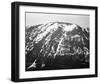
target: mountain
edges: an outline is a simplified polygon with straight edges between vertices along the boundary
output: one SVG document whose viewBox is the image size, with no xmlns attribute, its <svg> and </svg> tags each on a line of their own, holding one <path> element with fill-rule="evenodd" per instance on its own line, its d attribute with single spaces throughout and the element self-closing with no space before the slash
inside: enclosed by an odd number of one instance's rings
<svg viewBox="0 0 100 84">
<path fill-rule="evenodd" d="M 49 69 L 54 68 L 62 68 L 60 67 L 69 68 L 74 68 L 74 67 L 78 68 L 85 67 L 89 67 L 89 28 L 83 28 L 76 24 L 69 23 L 63 22 L 50 22 L 46 24 L 41 24 L 33 26 L 30 27 L 26 29 L 25 38 L 25 44 L 26 62 L 26 70 L 35 69 L 40 69 L 48 67 Z"/>
</svg>

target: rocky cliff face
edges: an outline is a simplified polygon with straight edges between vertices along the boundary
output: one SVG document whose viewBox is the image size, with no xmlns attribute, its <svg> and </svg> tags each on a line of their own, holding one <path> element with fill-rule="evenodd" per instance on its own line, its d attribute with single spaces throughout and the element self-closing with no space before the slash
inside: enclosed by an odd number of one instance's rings
<svg viewBox="0 0 100 84">
<path fill-rule="evenodd" d="M 85 65 L 89 67 L 89 28 L 82 28 L 79 26 L 75 24 L 68 23 L 62 22 L 49 22 L 51 23 L 37 25 L 35 26 L 31 26 L 31 27 L 26 29 L 26 41 L 25 45 L 26 61 L 26 66 L 27 70 L 31 68 L 39 68 L 50 67 L 54 68 L 59 66 L 59 67 L 63 66 L 68 67 L 72 66 L 72 69 L 75 65 L 78 68 L 80 68 Z M 80 66 L 77 66 L 78 64 Z"/>
</svg>

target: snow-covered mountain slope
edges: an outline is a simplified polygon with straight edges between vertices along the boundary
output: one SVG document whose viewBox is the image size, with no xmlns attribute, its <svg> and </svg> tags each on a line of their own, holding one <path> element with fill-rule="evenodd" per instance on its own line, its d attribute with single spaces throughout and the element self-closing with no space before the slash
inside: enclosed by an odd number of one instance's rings
<svg viewBox="0 0 100 84">
<path fill-rule="evenodd" d="M 68 56 L 72 57 L 72 61 L 75 60 L 75 61 L 79 61 L 83 63 L 89 63 L 89 28 L 82 28 L 79 26 L 75 24 L 68 23 L 62 22 L 50 22 L 46 24 L 35 25 L 37 26 L 31 26 L 30 28 L 26 29 L 26 42 L 25 47 L 26 57 L 26 61 L 28 68 L 32 68 L 32 67 L 36 68 L 38 66 L 38 62 L 39 60 L 40 67 L 44 67 L 48 64 L 47 61 L 49 57 L 52 60 L 53 60 L 57 58 L 57 56 L 61 56 L 62 58 L 66 56 L 67 58 Z M 49 65 L 51 64 L 52 66 L 52 62 L 51 60 L 49 64 Z M 30 64 L 29 62 L 30 60 Z"/>
</svg>

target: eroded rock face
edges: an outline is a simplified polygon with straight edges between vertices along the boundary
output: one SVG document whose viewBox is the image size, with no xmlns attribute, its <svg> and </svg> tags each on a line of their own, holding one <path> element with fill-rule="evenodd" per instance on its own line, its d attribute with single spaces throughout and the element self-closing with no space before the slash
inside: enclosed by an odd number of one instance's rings
<svg viewBox="0 0 100 84">
<path fill-rule="evenodd" d="M 60 22 L 49 22 L 51 23 L 37 25 L 35 26 L 31 26 L 30 28 L 26 29 L 26 42 L 25 46 L 26 60 L 26 67 L 27 69 L 34 68 L 48 67 L 67 66 L 73 66 L 73 65 L 75 61 L 76 65 L 82 65 L 80 64 L 86 65 L 84 64 L 89 64 L 89 28 L 82 28 L 79 26 L 75 24 Z"/>
</svg>

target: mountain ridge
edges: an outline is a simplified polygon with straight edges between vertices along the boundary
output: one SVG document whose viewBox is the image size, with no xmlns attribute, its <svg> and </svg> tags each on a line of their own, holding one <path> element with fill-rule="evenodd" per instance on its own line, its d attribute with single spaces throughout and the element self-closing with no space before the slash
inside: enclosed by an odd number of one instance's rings
<svg viewBox="0 0 100 84">
<path fill-rule="evenodd" d="M 84 60 L 84 64 L 85 62 L 89 63 L 89 29 L 87 28 L 82 28 L 79 26 L 75 24 L 63 22 L 50 22 L 46 24 L 42 24 L 40 25 L 34 26 L 31 28 L 31 31 L 27 32 L 26 33 L 26 47 L 25 45 L 26 51 L 26 56 L 28 59 L 28 55 L 29 56 L 34 58 L 33 63 L 32 62 L 29 66 L 28 64 L 28 68 L 32 68 L 32 67 L 36 68 L 38 64 L 39 63 L 36 63 L 39 58 L 39 61 L 41 61 L 39 65 L 41 66 L 39 67 L 45 67 L 46 65 L 45 61 L 49 58 L 53 60 L 54 59 L 58 56 L 71 56 L 78 55 L 72 60 L 80 60 L 78 61 Z M 27 37 L 27 33 L 29 33 L 28 35 Z M 30 29 L 29 27 L 28 30 L 30 30 Z M 83 56 L 82 57 L 82 58 L 79 57 Z M 82 56 L 79 56 L 80 55 Z"/>
</svg>

